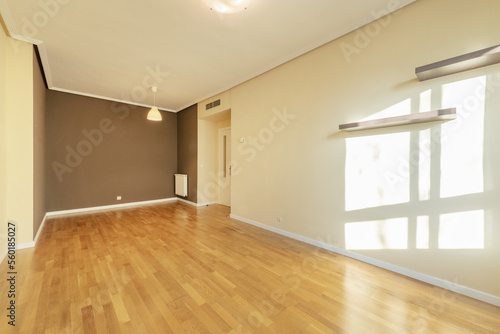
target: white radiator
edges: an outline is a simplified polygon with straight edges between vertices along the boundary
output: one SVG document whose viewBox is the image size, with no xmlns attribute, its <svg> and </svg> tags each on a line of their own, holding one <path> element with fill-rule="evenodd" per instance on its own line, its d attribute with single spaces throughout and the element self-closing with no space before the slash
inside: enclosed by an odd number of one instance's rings
<svg viewBox="0 0 500 334">
<path fill-rule="evenodd" d="M 187 176 L 186 174 L 174 174 L 175 178 L 175 194 L 182 197 L 187 197 L 188 193 Z"/>
</svg>

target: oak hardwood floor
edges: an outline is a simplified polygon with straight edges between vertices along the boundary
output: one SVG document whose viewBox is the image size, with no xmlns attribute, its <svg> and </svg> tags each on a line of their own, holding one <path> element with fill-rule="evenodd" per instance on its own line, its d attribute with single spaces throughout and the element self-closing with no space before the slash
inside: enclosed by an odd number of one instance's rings
<svg viewBox="0 0 500 334">
<path fill-rule="evenodd" d="M 17 251 L 17 269 L 16 328 L 7 325 L 8 283 L 4 278 L 0 284 L 0 333 L 293 333 L 500 333 L 500 308 L 490 305 L 383 270 L 228 218 L 229 208 L 220 205 L 198 208 L 181 203 L 169 203 L 161 205 L 48 219 L 35 249 Z M 2 274 L 8 271 L 5 259 L 0 267 Z"/>
</svg>

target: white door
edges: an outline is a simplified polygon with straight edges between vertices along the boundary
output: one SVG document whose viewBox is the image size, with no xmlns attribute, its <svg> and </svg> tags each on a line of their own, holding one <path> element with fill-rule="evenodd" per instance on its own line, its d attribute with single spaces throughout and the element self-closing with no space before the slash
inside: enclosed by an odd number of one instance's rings
<svg viewBox="0 0 500 334">
<path fill-rule="evenodd" d="M 227 128 L 223 128 L 219 130 L 219 175 L 218 179 L 219 185 L 219 204 L 230 206 L 231 204 L 231 137 L 231 128 L 229 127 Z"/>
</svg>

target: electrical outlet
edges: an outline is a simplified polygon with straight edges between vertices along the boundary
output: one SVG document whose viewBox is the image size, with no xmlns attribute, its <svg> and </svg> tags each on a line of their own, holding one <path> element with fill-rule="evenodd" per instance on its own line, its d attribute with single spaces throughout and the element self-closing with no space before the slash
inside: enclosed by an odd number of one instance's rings
<svg viewBox="0 0 500 334">
<path fill-rule="evenodd" d="M 115 199 L 120 200 L 123 198 L 121 196 L 116 196 L 118 197 Z"/>
<path fill-rule="evenodd" d="M 277 221 L 281 223 L 282 221 L 282 217 L 277 217 Z"/>
</svg>

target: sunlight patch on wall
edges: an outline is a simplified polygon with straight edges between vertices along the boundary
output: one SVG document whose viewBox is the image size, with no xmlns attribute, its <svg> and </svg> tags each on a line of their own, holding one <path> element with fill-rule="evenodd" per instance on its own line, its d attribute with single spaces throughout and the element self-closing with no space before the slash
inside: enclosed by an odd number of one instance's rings
<svg viewBox="0 0 500 334">
<path fill-rule="evenodd" d="M 408 218 L 396 218 L 384 220 L 348 223 L 345 226 L 345 235 L 346 249 L 355 250 L 399 249 L 407 249 L 408 243 Z"/>
<path fill-rule="evenodd" d="M 419 175 L 419 200 L 421 201 L 430 200 L 431 182 L 431 133 L 430 129 L 426 129 L 419 132 L 419 167 L 418 171 Z"/>
<path fill-rule="evenodd" d="M 482 210 L 462 212 L 441 215 L 440 218 L 438 244 L 440 249 L 484 249 L 484 211 Z"/>
<path fill-rule="evenodd" d="M 408 98 L 385 109 L 360 120 L 363 121 L 372 120 L 376 119 L 392 117 L 410 114 L 411 112 L 411 100 L 412 99 Z"/>
<path fill-rule="evenodd" d="M 416 248 L 419 249 L 429 249 L 429 216 L 418 216 L 417 219 L 416 243 Z"/>
<path fill-rule="evenodd" d="M 486 77 L 483 76 L 448 84 L 442 87 L 442 107 L 445 108 L 457 106 L 457 119 L 442 125 L 441 162 L 441 198 L 445 198 L 483 192 L 483 156 L 485 95 L 486 89 Z"/>
<path fill-rule="evenodd" d="M 432 91 L 430 89 L 425 91 L 420 94 L 419 105 L 419 112 L 427 112 L 432 110 L 431 107 L 431 95 Z"/>
<path fill-rule="evenodd" d="M 409 202 L 409 148 L 410 132 L 399 133 L 351 138 L 346 139 L 345 194 L 345 206 L 347 211 Z"/>
</svg>

